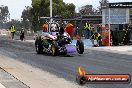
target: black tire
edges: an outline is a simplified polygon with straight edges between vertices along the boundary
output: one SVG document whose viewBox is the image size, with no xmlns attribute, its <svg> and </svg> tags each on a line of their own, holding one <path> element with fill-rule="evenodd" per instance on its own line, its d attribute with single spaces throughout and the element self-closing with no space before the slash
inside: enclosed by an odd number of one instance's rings
<svg viewBox="0 0 132 88">
<path fill-rule="evenodd" d="M 84 42 L 83 44 L 82 40 L 77 40 L 76 47 L 77 51 L 79 54 L 83 54 L 84 50 Z"/>
<path fill-rule="evenodd" d="M 56 41 L 53 41 L 51 47 L 51 53 L 53 56 L 57 56 L 58 54 L 58 45 Z"/>
<path fill-rule="evenodd" d="M 41 37 L 37 37 L 35 41 L 35 46 L 37 54 L 42 54 L 43 52 L 43 47 L 41 39 Z"/>
</svg>

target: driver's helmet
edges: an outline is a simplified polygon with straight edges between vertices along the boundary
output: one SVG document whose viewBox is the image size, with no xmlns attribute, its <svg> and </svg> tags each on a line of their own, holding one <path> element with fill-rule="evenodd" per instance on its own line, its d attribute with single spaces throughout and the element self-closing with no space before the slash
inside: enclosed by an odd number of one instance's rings
<svg viewBox="0 0 132 88">
<path fill-rule="evenodd" d="M 56 23 L 51 23 L 51 32 L 58 32 L 59 30 L 59 25 Z"/>
</svg>

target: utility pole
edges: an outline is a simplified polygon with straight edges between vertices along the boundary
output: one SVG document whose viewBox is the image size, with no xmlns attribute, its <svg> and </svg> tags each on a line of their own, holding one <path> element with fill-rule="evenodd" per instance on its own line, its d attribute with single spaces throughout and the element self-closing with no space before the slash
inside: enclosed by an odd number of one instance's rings
<svg viewBox="0 0 132 88">
<path fill-rule="evenodd" d="M 51 27 L 52 19 L 53 21 L 52 16 L 52 0 L 50 0 L 50 23 L 49 27 Z M 50 33 L 50 30 L 49 31 Z"/>
<path fill-rule="evenodd" d="M 50 19 L 51 17 L 50 22 L 52 22 L 52 0 L 50 0 Z"/>
</svg>

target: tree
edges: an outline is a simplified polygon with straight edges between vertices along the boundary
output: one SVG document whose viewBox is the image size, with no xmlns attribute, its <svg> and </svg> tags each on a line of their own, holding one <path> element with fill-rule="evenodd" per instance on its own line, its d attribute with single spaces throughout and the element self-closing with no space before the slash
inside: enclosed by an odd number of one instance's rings
<svg viewBox="0 0 132 88">
<path fill-rule="evenodd" d="M 79 11 L 80 14 L 83 15 L 100 15 L 101 13 L 99 9 L 92 8 L 94 7 L 91 5 L 84 5 L 86 6 L 82 6 Z"/>
<path fill-rule="evenodd" d="M 79 12 L 81 13 L 79 14 L 86 15 L 93 15 L 94 13 L 94 9 L 92 5 L 84 5 L 86 6 L 82 6 Z"/>
<path fill-rule="evenodd" d="M 30 19 L 32 23 L 32 29 L 36 31 L 36 30 L 40 29 L 40 27 L 43 23 L 44 22 L 39 19 L 41 17 L 49 17 L 50 15 L 50 0 L 32 0 L 32 7 L 29 12 L 30 12 L 30 15 L 31 19 Z M 73 18 L 75 13 L 75 5 L 72 3 L 67 4 L 62 1 L 64 0 L 53 0 L 53 17 L 59 15 L 57 16 L 62 16 L 64 18 Z"/>
<path fill-rule="evenodd" d="M 68 3 L 70 4 L 66 4 L 66 13 L 68 14 L 62 14 L 65 15 L 65 18 L 73 18 L 75 15 L 75 5 L 72 3 Z"/>
<path fill-rule="evenodd" d="M 1 6 L 0 9 L 0 24 L 1 28 L 5 27 L 2 25 L 4 24 L 8 21 L 9 17 L 9 13 L 10 14 L 7 6 Z"/>
<path fill-rule="evenodd" d="M 99 6 L 100 10 L 101 12 L 102 10 L 102 8 L 107 8 L 108 6 L 109 1 L 107 0 L 101 0 L 99 1 L 100 5 L 100 8 Z"/>
<path fill-rule="evenodd" d="M 21 26 L 25 29 L 30 29 L 31 27 L 30 23 L 31 24 L 32 17 L 30 11 L 31 11 L 31 7 L 27 6 L 25 6 L 27 7 L 23 10 L 21 18 L 23 18 L 21 20 L 23 25 Z"/>
</svg>

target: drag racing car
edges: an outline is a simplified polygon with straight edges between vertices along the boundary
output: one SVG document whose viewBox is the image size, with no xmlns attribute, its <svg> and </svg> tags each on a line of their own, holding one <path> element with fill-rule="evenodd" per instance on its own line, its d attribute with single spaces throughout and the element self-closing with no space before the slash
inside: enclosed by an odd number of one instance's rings
<svg viewBox="0 0 132 88">
<path fill-rule="evenodd" d="M 42 35 L 38 35 L 36 38 L 35 42 L 35 46 L 37 54 L 44 54 L 42 53 L 52 54 L 53 56 L 62 55 L 62 54 L 65 55 L 69 54 L 73 53 L 71 54 L 78 52 L 79 54 L 83 54 L 84 50 L 84 42 L 83 44 L 82 40 L 77 40 L 77 41 L 76 45 L 72 45 L 72 43 L 71 45 L 72 41 L 68 33 L 63 31 L 65 30 L 63 28 L 59 28 L 61 29 L 57 32 L 47 32 L 50 33 L 52 35 L 57 37 L 57 39 L 55 40 L 51 40 L 53 39 L 46 38 Z"/>
</svg>

